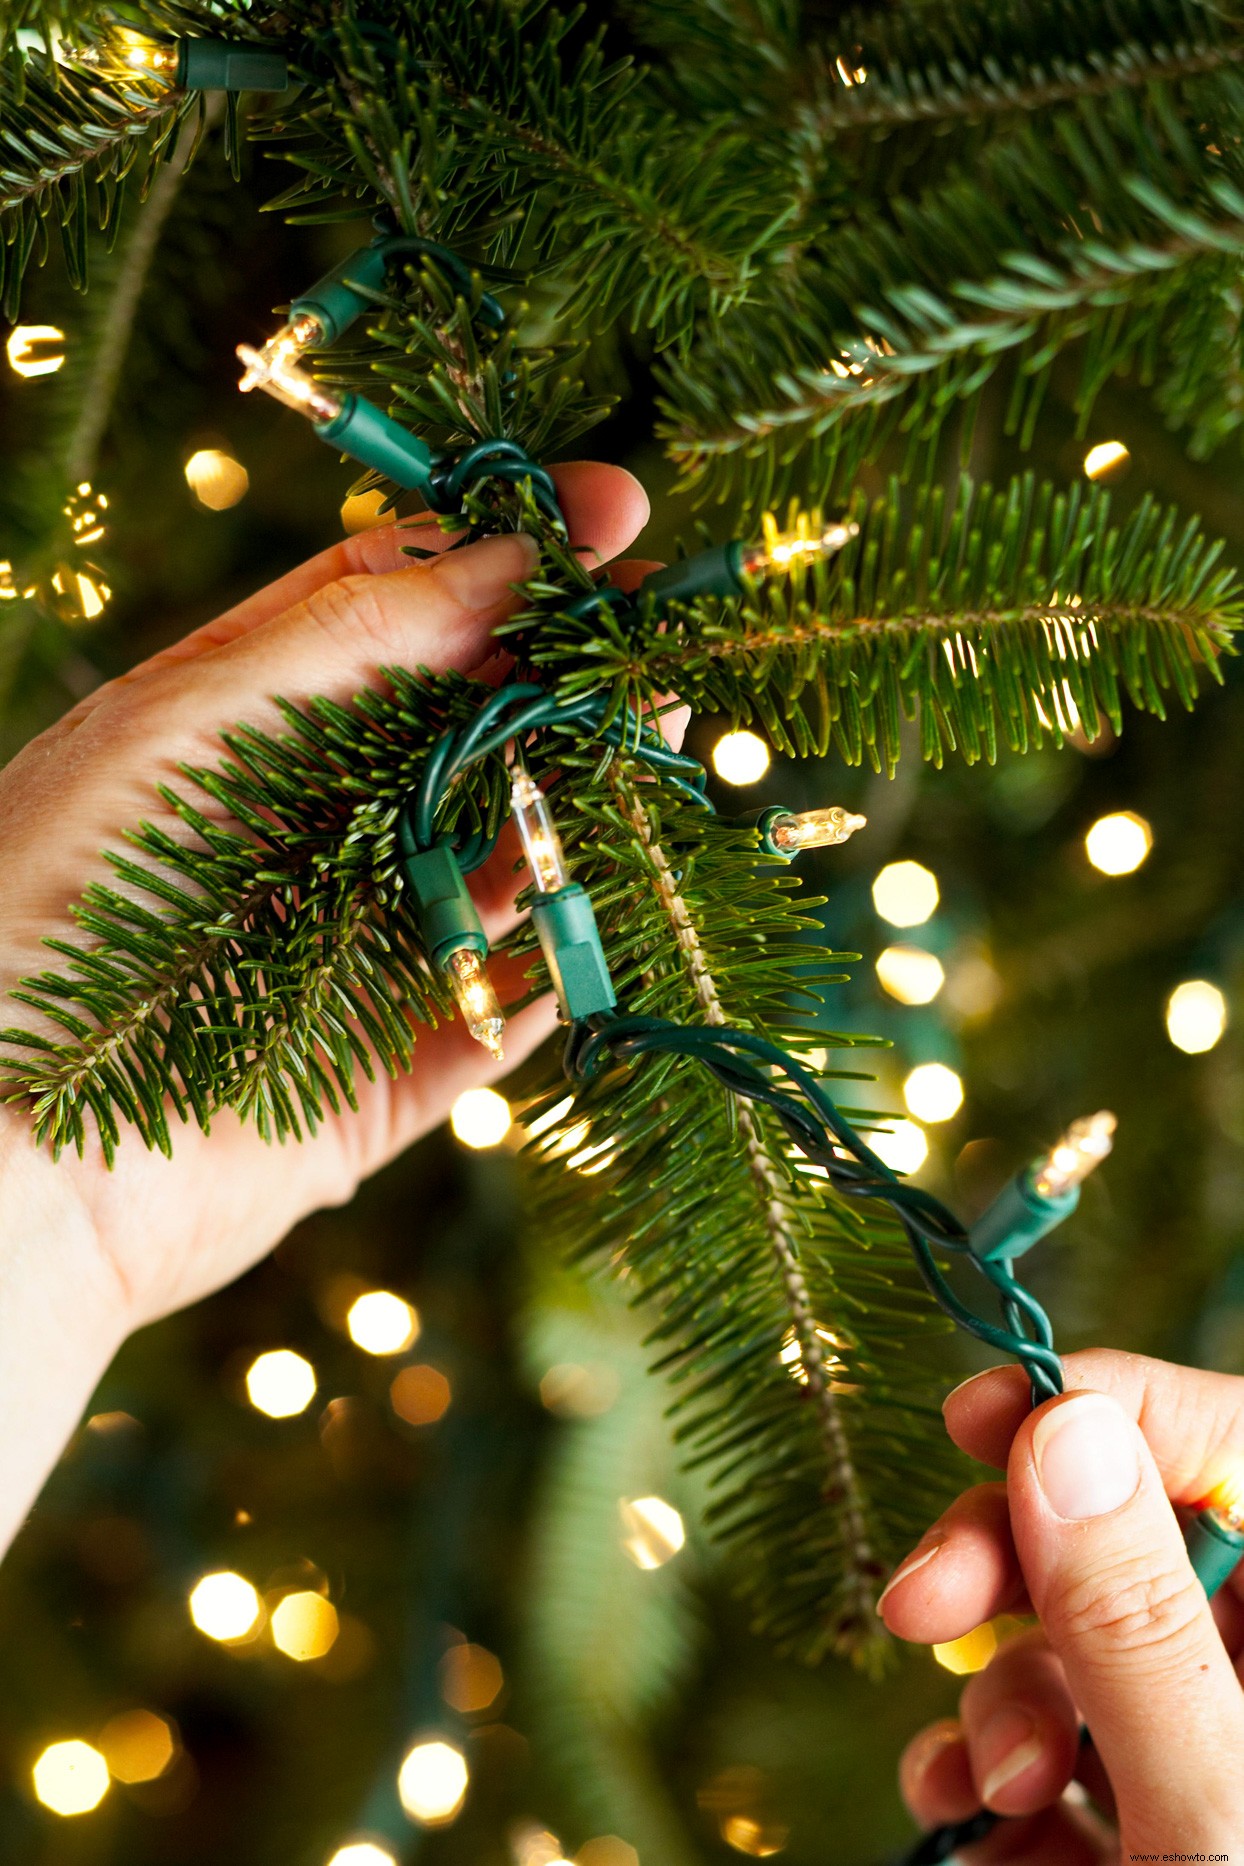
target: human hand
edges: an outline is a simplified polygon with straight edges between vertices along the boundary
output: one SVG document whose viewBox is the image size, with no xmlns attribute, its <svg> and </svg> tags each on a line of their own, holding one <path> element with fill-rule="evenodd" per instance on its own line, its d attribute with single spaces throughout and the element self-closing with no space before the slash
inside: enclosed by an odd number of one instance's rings
<svg viewBox="0 0 1244 1866">
<path fill-rule="evenodd" d="M 0 991 L 47 964 L 44 937 L 78 938 L 67 912 L 89 882 L 112 878 L 100 854 L 145 817 L 184 834 L 156 797 L 158 783 L 178 784 L 181 763 L 215 763 L 222 754 L 219 731 L 238 721 L 280 729 L 272 695 L 298 701 L 318 694 L 346 702 L 387 664 L 498 675 L 507 659 L 494 653 L 490 632 L 516 605 L 509 587 L 535 568 L 535 544 L 520 536 L 492 537 L 421 564 L 401 555 L 403 544 L 441 549 L 446 540 L 436 527 L 383 527 L 347 539 L 83 701 L 0 772 L 0 862 L 7 882 L 0 900 Z M 349 1199 L 360 1180 L 442 1119 L 460 1091 L 503 1072 L 456 1022 L 419 1034 L 412 1073 L 357 1082 L 359 1110 L 328 1118 L 313 1140 L 275 1150 L 235 1116 L 220 1114 L 207 1135 L 191 1125 L 177 1131 L 171 1161 L 126 1138 L 110 1173 L 95 1142 L 82 1159 L 34 1150 L 24 1110 L 0 1111 L 0 1176 L 9 1215 L 72 1271 L 71 1305 L 92 1307 L 113 1347 L 131 1329 L 226 1283 L 255 1261 L 305 1212 Z M 620 469 L 581 463 L 555 472 L 573 543 L 602 563 L 630 543 L 648 515 L 639 483 Z M 495 937 L 513 921 L 515 844 L 506 842 L 471 882 L 488 933 Z M 553 1029 L 554 1005 L 547 999 L 519 1013 L 507 1025 L 507 1069 Z M 495 971 L 503 998 L 522 989 L 516 974 Z"/>
<path fill-rule="evenodd" d="M 944 1408 L 949 1435 L 971 1456 L 1006 1471 L 1006 1484 L 982 1484 L 959 1497 L 900 1566 L 881 1599 L 884 1623 L 901 1638 L 928 1643 L 954 1640 L 999 1612 L 1036 1612 L 1041 1626 L 1006 1643 L 963 1692 L 959 1717 L 928 1726 L 909 1746 L 900 1764 L 900 1787 L 913 1814 L 926 1828 L 960 1820 L 983 1804 L 1014 1819 L 956 1858 L 1028 1866 L 1096 1866 L 1142 1858 L 1244 1860 L 1244 1576 L 1239 1568 L 1211 1605 L 1193 1574 L 1173 1507 L 1194 1507 L 1244 1464 L 1244 1380 L 1115 1352 L 1091 1351 L 1066 1357 L 1068 1393 L 1030 1413 L 1027 1380 L 1018 1366 L 994 1369 L 954 1390 Z M 1112 1829 L 1066 1787 L 1075 1779 L 1118 1825 Z M 1092 1748 L 1077 1740 L 1081 1719 L 1092 1733 Z"/>
</svg>

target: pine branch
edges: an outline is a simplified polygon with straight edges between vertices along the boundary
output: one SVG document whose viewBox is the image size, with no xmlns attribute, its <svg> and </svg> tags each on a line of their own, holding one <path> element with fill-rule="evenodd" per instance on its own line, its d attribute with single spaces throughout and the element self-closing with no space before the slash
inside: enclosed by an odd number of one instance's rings
<svg viewBox="0 0 1244 1866">
<path fill-rule="evenodd" d="M 1169 357 L 1191 302 L 1219 301 L 1235 275 L 1244 238 L 1244 161 L 1229 132 L 1244 106 L 1244 80 L 1228 73 L 1192 86 L 1181 103 L 1158 87 L 1061 112 L 1039 132 L 1030 127 L 992 148 L 969 173 L 919 199 L 866 213 L 835 241 L 794 304 L 777 295 L 739 313 L 689 359 L 666 364 L 665 439 L 687 482 L 721 493 L 738 482 L 752 502 L 771 500 L 799 466 L 823 487 L 842 485 L 900 429 L 914 446 L 937 436 L 954 402 L 968 403 L 1009 356 L 1015 385 L 1007 428 L 1025 438 L 1031 430 L 1050 368 L 1059 353 L 1084 339 L 1078 402 L 1082 427 L 1104 380 L 1131 365 L 1153 380 Z M 1202 396 L 1219 405 L 1212 363 L 1180 352 L 1181 388 L 1169 411 L 1190 421 Z"/>
<path fill-rule="evenodd" d="M 601 1180 L 600 1229 L 584 1248 L 581 1199 L 564 1169 L 542 1187 L 538 1233 L 580 1254 L 600 1254 L 624 1280 L 671 1384 L 677 1437 L 711 1484 L 709 1520 L 734 1551 L 734 1568 L 758 1627 L 811 1660 L 834 1648 L 869 1662 L 878 1656 L 875 1589 L 908 1530 L 911 1472 L 900 1482 L 894 1461 L 922 1427 L 933 1393 L 920 1351 L 942 1328 L 922 1301 L 894 1229 L 839 1206 L 822 1183 L 802 1176 L 765 1116 L 734 1106 L 692 1062 L 668 1058 L 610 1077 L 589 1091 L 538 1146 L 559 1164 L 565 1153 Z M 790 896 L 790 876 L 757 869 L 750 834 L 687 810 L 615 761 L 607 780 L 615 799 L 572 773 L 562 819 L 580 822 L 582 872 L 593 888 L 615 980 L 630 1010 L 690 1022 L 729 1022 L 804 1044 L 850 1042 L 825 1031 L 790 1030 L 790 1005 L 824 990 L 836 957 L 796 937 L 811 923 Z M 949 1469 L 936 1449 L 920 1476 L 927 1508 Z M 665 845 L 677 849 L 677 876 Z"/>
</svg>

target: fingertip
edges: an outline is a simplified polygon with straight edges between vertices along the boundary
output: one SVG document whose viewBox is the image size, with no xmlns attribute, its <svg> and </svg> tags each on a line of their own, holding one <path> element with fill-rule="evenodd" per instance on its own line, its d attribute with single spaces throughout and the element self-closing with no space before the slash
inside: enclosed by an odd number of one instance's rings
<svg viewBox="0 0 1244 1866">
<path fill-rule="evenodd" d="M 571 547 L 586 552 L 601 564 L 627 549 L 648 521 L 651 507 L 645 490 L 636 477 L 624 468 L 599 462 L 584 461 L 563 463 L 552 470 L 568 528 Z"/>
<path fill-rule="evenodd" d="M 1032 1407 L 1028 1377 L 1019 1366 L 1004 1366 L 986 1370 L 961 1383 L 946 1396 L 942 1409 L 947 1431 L 954 1443 L 971 1456 L 998 1469 L 1005 1469 L 1012 1439 Z"/>
<path fill-rule="evenodd" d="M 973 1781 L 967 1745 L 959 1721 L 947 1717 L 925 1728 L 908 1745 L 899 1763 L 899 1787 L 904 1801 L 916 1822 L 927 1828 L 966 1818 L 979 1804 Z"/>
</svg>

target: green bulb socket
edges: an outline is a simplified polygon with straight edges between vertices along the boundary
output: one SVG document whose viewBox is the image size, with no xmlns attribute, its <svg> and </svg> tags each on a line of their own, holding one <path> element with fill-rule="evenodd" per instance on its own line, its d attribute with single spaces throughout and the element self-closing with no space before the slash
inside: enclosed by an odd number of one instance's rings
<svg viewBox="0 0 1244 1866">
<path fill-rule="evenodd" d="M 340 262 L 293 302 L 290 309 L 290 322 L 304 315 L 316 319 L 323 333 L 320 342 L 326 346 L 335 343 L 356 319 L 365 312 L 372 301 L 368 294 L 381 291 L 386 281 L 387 259 L 384 243 L 375 243 L 359 249 Z"/>
<path fill-rule="evenodd" d="M 1036 1190 L 1030 1168 L 1011 1179 L 969 1231 L 969 1246 L 974 1256 L 983 1261 L 1004 1261 L 1021 1255 L 1044 1237 L 1074 1211 L 1079 1201 L 1080 1191 L 1078 1186 L 1059 1196 L 1044 1196 Z"/>
<path fill-rule="evenodd" d="M 750 812 L 736 820 L 757 830 L 762 851 L 789 863 L 794 860 L 797 851 L 781 849 L 773 840 L 771 832 L 777 823 L 791 816 L 791 812 L 785 805 L 771 805 L 755 812 Z"/>
<path fill-rule="evenodd" d="M 442 969 L 451 953 L 466 948 L 484 957 L 489 945 L 454 852 L 447 843 L 440 843 L 425 852 L 413 852 L 405 820 L 403 821 L 401 870 L 408 890 L 413 899 L 413 910 L 427 953 L 434 966 Z"/>
<path fill-rule="evenodd" d="M 187 38 L 178 42 L 177 86 L 189 90 L 224 90 L 234 92 L 284 92 L 289 86 L 287 62 L 283 53 L 272 49 L 215 38 Z"/>
<path fill-rule="evenodd" d="M 346 397 L 338 414 L 326 421 L 315 423 L 315 431 L 320 438 L 338 447 L 342 452 L 407 489 L 424 492 L 430 484 L 435 463 L 433 454 L 423 441 L 391 419 L 363 397 L 352 394 Z"/>
<path fill-rule="evenodd" d="M 556 892 L 536 895 L 532 903 L 532 918 L 553 984 L 563 1021 L 573 1022 L 614 1009 L 616 1000 L 590 898 L 580 884 L 572 883 Z"/>
<path fill-rule="evenodd" d="M 663 602 L 689 602 L 700 596 L 736 596 L 745 592 L 743 565 L 745 547 L 741 541 L 733 540 L 665 566 L 646 577 L 640 586 L 640 593 L 645 596 L 655 595 Z"/>
<path fill-rule="evenodd" d="M 1210 1508 L 1199 1511 L 1185 1526 L 1184 1535 L 1191 1565 L 1208 1598 L 1212 1598 L 1229 1577 L 1244 1556 L 1244 1532 L 1236 1529 L 1216 1510 Z"/>
</svg>

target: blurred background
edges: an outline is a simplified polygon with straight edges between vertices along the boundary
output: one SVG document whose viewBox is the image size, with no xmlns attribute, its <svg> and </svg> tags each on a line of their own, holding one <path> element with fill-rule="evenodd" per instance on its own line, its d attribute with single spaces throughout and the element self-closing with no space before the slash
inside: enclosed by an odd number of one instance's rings
<svg viewBox="0 0 1244 1866">
<path fill-rule="evenodd" d="M 548 1057 L 497 1095 L 481 1094 L 344 1210 L 315 1217 L 249 1277 L 127 1344 L 0 1576 L 0 1857 L 23 1866 L 554 1866 L 687 1866 L 778 1856 L 788 1866 L 872 1866 L 909 1835 L 893 1782 L 898 1751 L 922 1721 L 953 1707 L 961 1673 L 987 1658 L 996 1628 L 945 1651 L 900 1650 L 883 1682 L 782 1664 L 749 1636 L 697 1521 L 696 1486 L 676 1470 L 636 1319 L 609 1293 L 550 1261 L 521 1227 L 521 1167 L 512 1120 L 552 1066 Z M 1235 1012 L 1244 948 L 1239 808 L 1244 792 L 1244 686 L 1231 662 L 1191 716 L 1127 720 L 1124 733 L 982 767 L 922 768 L 914 741 L 893 782 L 831 764 L 778 765 L 760 741 L 703 718 L 692 729 L 723 809 L 839 802 L 869 817 L 852 843 L 806 861 L 831 945 L 862 955 L 825 1010 L 826 1026 L 881 1034 L 873 1102 L 899 1115 L 886 1154 L 970 1216 L 1073 1116 L 1108 1106 L 1120 1116 L 1117 1152 L 1070 1223 L 1030 1263 L 1065 1348 L 1100 1342 L 1244 1373 L 1244 1053 Z M 111 254 L 95 254 L 96 295 L 73 298 L 53 263 L 35 276 L 0 374 L 7 466 L 0 492 L 0 729 L 5 757 L 78 697 L 376 515 L 349 496 L 351 471 L 271 401 L 237 395 L 233 345 L 268 333 L 274 308 L 356 243 L 348 229 L 286 229 L 258 207 L 277 181 L 254 156 L 237 188 L 214 147 L 184 180 L 168 170 Z M 1029 459 L 1053 479 L 1110 478 L 1121 512 L 1146 489 L 1203 517 L 1236 557 L 1244 544 L 1237 456 L 1191 465 L 1134 382 L 1109 387 L 1083 440 L 1056 377 Z M 639 473 L 655 507 L 639 552 L 661 558 L 697 523 L 654 445 L 648 358 L 599 347 L 591 369 L 620 402 L 589 450 Z M 998 404 L 977 422 L 972 469 L 981 478 L 1014 467 Z M 974 1370 L 971 1348 L 946 1338 L 946 1385 Z"/>
</svg>

